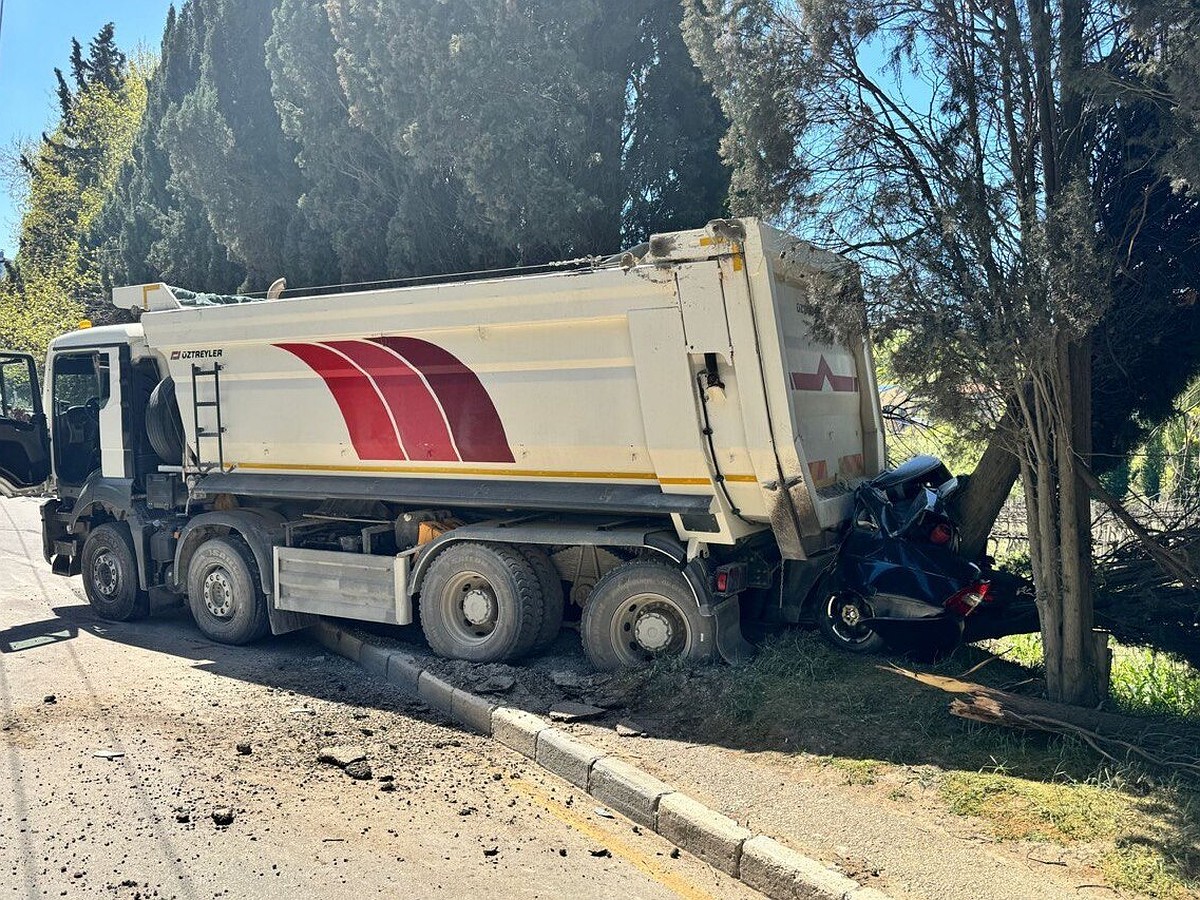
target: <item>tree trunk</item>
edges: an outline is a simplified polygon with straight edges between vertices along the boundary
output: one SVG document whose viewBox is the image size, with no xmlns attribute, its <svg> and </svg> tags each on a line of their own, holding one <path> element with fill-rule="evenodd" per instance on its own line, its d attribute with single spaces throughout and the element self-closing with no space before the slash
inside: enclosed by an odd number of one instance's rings
<svg viewBox="0 0 1200 900">
<path fill-rule="evenodd" d="M 1051 699 L 1093 707 L 1108 695 L 1107 669 L 1096 656 L 1097 646 L 1094 635 L 1090 503 L 1087 487 L 1079 472 L 1081 460 L 1085 467 L 1090 461 L 1091 437 L 1091 342 L 1085 338 L 1061 348 L 1056 392 L 1061 411 L 1057 442 L 1060 507 L 1062 586 L 1062 693 Z"/>
<path fill-rule="evenodd" d="M 960 525 L 960 552 L 967 559 L 976 560 L 986 552 L 988 539 L 997 518 L 1020 474 L 1020 464 L 1012 443 L 1018 420 L 1011 408 L 1002 418 L 989 441 L 984 453 L 971 475 L 964 490 L 957 500 L 957 515 Z"/>
</svg>

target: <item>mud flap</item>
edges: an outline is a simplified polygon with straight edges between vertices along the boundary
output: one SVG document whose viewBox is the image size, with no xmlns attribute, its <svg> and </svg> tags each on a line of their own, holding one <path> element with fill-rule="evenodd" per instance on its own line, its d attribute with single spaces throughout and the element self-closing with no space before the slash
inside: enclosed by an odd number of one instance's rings
<svg viewBox="0 0 1200 900">
<path fill-rule="evenodd" d="M 740 607 L 738 597 L 734 595 L 713 608 L 713 614 L 716 630 L 716 643 L 722 658 L 731 665 L 736 666 L 748 663 L 755 655 L 754 647 L 743 637 L 740 625 Z"/>
<path fill-rule="evenodd" d="M 268 608 L 268 618 L 272 635 L 279 635 L 305 628 L 318 623 L 322 617 L 313 614 L 276 609 L 272 596 L 268 596 L 267 600 Z"/>
</svg>

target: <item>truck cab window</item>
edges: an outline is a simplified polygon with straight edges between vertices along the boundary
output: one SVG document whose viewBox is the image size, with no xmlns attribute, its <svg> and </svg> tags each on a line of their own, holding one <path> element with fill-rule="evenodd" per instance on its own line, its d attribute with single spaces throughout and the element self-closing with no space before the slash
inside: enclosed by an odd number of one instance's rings
<svg viewBox="0 0 1200 900">
<path fill-rule="evenodd" d="M 31 423 L 35 408 L 32 382 L 29 364 L 24 359 L 16 358 L 0 361 L 0 418 L 6 419 L 19 423 Z"/>
<path fill-rule="evenodd" d="M 107 402 L 109 394 L 109 369 L 107 357 L 96 353 L 57 355 L 53 362 L 52 411 L 52 430 L 56 475 L 65 484 L 81 484 L 89 474 L 101 466 L 99 412 Z"/>
</svg>

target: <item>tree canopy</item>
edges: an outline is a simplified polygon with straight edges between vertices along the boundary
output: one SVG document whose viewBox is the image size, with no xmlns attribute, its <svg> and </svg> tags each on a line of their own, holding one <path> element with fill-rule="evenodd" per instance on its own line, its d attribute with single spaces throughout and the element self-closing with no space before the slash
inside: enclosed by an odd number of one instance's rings
<svg viewBox="0 0 1200 900">
<path fill-rule="evenodd" d="M 77 40 L 72 43 L 68 74 L 56 69 L 59 120 L 55 128 L 20 156 L 24 201 L 17 255 L 0 283 L 0 345 L 40 352 L 54 335 L 74 327 L 102 290 L 103 258 L 86 238 L 116 182 L 121 164 L 128 155 L 146 104 L 146 71 L 139 64 L 131 64 L 115 45 L 113 26 L 107 24 L 90 43 L 86 56 Z"/>
<path fill-rule="evenodd" d="M 1194 151 L 1191 87 L 1194 12 L 1162 4 L 1054 2 L 1049 4 L 835 3 L 824 0 L 687 0 L 685 27 L 690 49 L 717 90 L 732 125 L 722 146 L 734 170 L 732 196 L 735 212 L 772 211 L 825 245 L 854 255 L 865 265 L 875 329 L 890 345 L 896 375 L 936 413 L 964 430 L 993 437 L 975 481 L 1002 501 L 1018 472 L 1022 475 L 1052 697 L 1092 703 L 1102 691 L 1103 668 L 1091 635 L 1090 514 L 1083 480 L 1096 443 L 1106 450 L 1130 446 L 1184 387 L 1200 360 L 1195 340 L 1196 200 L 1181 182 L 1192 178 Z M 815 303 L 810 312 L 833 331 L 839 328 L 838 311 Z"/>
</svg>

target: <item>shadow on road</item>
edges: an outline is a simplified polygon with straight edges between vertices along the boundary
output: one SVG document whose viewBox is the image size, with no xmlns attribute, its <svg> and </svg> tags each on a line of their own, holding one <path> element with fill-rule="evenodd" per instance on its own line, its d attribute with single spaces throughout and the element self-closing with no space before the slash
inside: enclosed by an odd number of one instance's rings
<svg viewBox="0 0 1200 900">
<path fill-rule="evenodd" d="M 0 631 L 0 653 L 15 653 L 45 645 L 74 639 L 78 634 L 78 627 L 60 617 L 12 627 Z"/>
<path fill-rule="evenodd" d="M 98 618 L 86 603 L 55 607 L 53 619 L 14 626 L 0 633 L 0 649 L 9 652 L 72 638 L 84 633 L 126 646 L 187 660 L 193 668 L 224 678 L 261 685 L 295 697 L 295 706 L 303 706 L 306 699 L 344 703 L 388 712 L 419 712 L 421 718 L 451 727 L 457 727 L 436 712 L 384 682 L 368 678 L 351 663 L 328 653 L 305 630 L 267 638 L 251 646 L 229 646 L 212 642 L 199 633 L 189 613 L 182 607 L 155 613 L 151 618 L 129 623 L 110 622 Z"/>
</svg>

